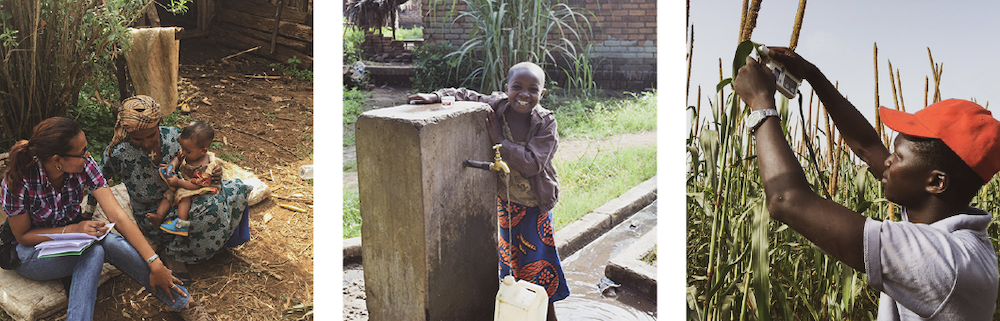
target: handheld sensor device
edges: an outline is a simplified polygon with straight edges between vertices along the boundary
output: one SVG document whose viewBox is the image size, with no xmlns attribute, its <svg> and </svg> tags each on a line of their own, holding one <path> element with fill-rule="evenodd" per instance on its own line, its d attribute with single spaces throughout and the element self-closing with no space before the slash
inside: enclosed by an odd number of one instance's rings
<svg viewBox="0 0 1000 321">
<path fill-rule="evenodd" d="M 790 99 L 794 98 L 797 94 L 798 88 L 802 79 L 788 72 L 784 65 L 769 58 L 769 49 L 764 45 L 760 45 L 757 50 L 760 61 L 766 65 L 774 74 L 776 81 L 776 88 L 781 94 Z"/>
</svg>

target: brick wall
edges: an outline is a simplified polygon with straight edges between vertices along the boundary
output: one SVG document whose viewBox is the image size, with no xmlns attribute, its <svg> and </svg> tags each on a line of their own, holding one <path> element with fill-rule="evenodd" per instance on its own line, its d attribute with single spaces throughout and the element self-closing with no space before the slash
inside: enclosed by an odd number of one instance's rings
<svg viewBox="0 0 1000 321">
<path fill-rule="evenodd" d="M 589 10 L 594 15 L 586 14 L 591 23 L 592 35 L 581 44 L 576 44 L 580 49 L 589 44 L 593 46 L 592 63 L 595 70 L 595 81 L 600 88 L 638 91 L 647 88 L 656 87 L 656 0 L 627 0 L 623 1 L 577 0 L 562 0 L 573 8 Z M 452 25 L 452 18 L 447 15 L 454 8 L 455 12 L 466 10 L 464 2 L 453 0 L 421 0 L 424 24 L 424 40 L 428 43 L 438 43 L 451 42 L 455 48 L 460 47 L 472 30 L 472 23 L 463 18 Z M 551 78 L 559 80 L 561 72 L 548 72 Z"/>
<path fill-rule="evenodd" d="M 381 34 L 366 32 L 365 37 L 365 41 L 361 46 L 364 56 L 368 59 L 379 62 L 397 62 L 401 63 L 412 62 L 412 50 L 413 46 L 421 44 L 420 40 L 402 41 L 393 39 L 391 33 Z"/>
</svg>

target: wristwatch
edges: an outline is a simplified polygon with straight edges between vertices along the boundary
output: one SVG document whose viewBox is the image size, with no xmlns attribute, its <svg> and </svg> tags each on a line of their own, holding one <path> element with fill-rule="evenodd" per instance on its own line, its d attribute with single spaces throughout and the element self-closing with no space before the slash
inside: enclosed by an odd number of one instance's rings
<svg viewBox="0 0 1000 321">
<path fill-rule="evenodd" d="M 767 109 L 764 109 L 752 111 L 746 118 L 744 121 L 745 127 L 749 130 L 751 134 L 754 134 L 757 129 L 761 126 L 768 117 L 778 117 L 778 110 L 771 108 Z"/>
</svg>

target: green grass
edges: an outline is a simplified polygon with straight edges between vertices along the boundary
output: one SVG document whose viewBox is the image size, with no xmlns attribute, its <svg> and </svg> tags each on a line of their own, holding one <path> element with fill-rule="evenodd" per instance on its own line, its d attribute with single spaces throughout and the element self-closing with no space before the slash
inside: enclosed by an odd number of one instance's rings
<svg viewBox="0 0 1000 321">
<path fill-rule="evenodd" d="M 175 127 L 182 128 L 188 124 L 195 119 L 188 115 L 181 114 L 180 108 L 176 108 L 173 113 L 162 118 L 161 122 L 161 126 L 171 126 Z"/>
<path fill-rule="evenodd" d="M 642 259 L 641 260 L 646 263 L 652 265 L 656 262 L 657 258 L 657 247 L 658 246 L 654 245 L 651 251 L 644 255 Z"/>
<path fill-rule="evenodd" d="M 394 39 L 398 40 L 419 39 L 423 38 L 423 27 L 417 27 L 415 28 L 400 28 L 395 30 L 395 37 Z M 387 27 L 383 27 L 381 31 L 383 35 L 391 36 L 393 33 L 392 29 Z"/>
<path fill-rule="evenodd" d="M 594 156 L 568 160 L 555 160 L 554 165 L 559 176 L 560 190 L 560 201 L 553 210 L 555 222 L 555 229 L 559 229 L 577 220 L 594 209 L 615 198 L 642 182 L 650 178 L 656 174 L 656 147 L 652 146 L 627 148 L 600 154 Z"/>
<path fill-rule="evenodd" d="M 360 230 L 362 222 L 360 211 L 358 187 L 348 188 L 344 187 L 343 218 L 343 237 L 346 239 L 361 236 L 361 231 Z"/>
<path fill-rule="evenodd" d="M 631 98 L 624 100 L 611 100 L 588 98 L 569 100 L 565 102 L 551 102 L 556 105 L 551 107 L 556 113 L 559 126 L 560 139 L 598 139 L 620 134 L 656 130 L 656 92 L 650 92 L 639 94 L 631 94 Z"/>
<path fill-rule="evenodd" d="M 364 111 L 364 102 L 373 95 L 369 92 L 355 88 L 347 89 L 345 86 L 344 91 L 344 96 L 343 119 L 344 136 L 343 146 L 353 146 L 355 143 L 355 135 L 354 124 L 357 120 L 358 116 Z"/>
<path fill-rule="evenodd" d="M 240 150 L 240 148 L 234 146 L 228 145 L 224 145 L 219 142 L 213 142 L 209 145 L 209 149 L 215 153 L 220 158 L 228 162 L 235 164 L 240 164 L 244 159 L 244 155 L 240 152 L 233 150 Z"/>
</svg>

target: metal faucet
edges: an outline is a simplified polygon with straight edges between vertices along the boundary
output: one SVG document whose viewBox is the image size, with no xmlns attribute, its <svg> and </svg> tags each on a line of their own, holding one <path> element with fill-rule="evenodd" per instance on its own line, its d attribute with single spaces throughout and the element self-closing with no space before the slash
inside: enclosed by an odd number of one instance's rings
<svg viewBox="0 0 1000 321">
<path fill-rule="evenodd" d="M 495 151 L 495 158 L 494 162 L 490 164 L 490 170 L 498 171 L 502 171 L 507 174 L 509 174 L 510 170 L 507 164 L 503 160 L 499 150 L 502 144 L 497 144 L 492 147 Z"/>
<path fill-rule="evenodd" d="M 478 161 L 469 160 L 465 160 L 463 163 L 464 166 L 469 167 L 474 167 L 487 170 L 496 171 L 502 172 L 509 175 L 510 171 L 509 166 L 503 160 L 500 153 L 499 149 L 503 144 L 497 144 L 492 147 L 495 151 L 495 157 L 494 162 L 490 163 Z"/>
</svg>

